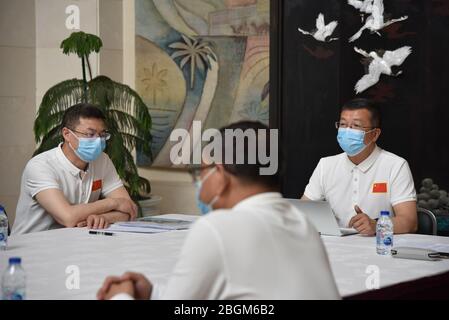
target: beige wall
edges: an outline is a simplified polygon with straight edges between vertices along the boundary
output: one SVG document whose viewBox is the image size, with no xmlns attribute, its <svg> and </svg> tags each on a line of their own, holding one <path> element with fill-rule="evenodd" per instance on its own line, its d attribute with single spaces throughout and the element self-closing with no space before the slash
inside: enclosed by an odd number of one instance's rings
<svg viewBox="0 0 449 320">
<path fill-rule="evenodd" d="M 100 52 L 100 57 L 99 68 L 100 74 L 110 77 L 113 81 L 123 82 L 123 5 L 122 0 L 99 0 L 99 28 L 100 36 L 103 42 L 103 46 Z"/>
<path fill-rule="evenodd" d="M 7 1 L 1 0 L 0 8 L 0 115 L 0 203 L 4 205 L 11 221 L 14 217 L 20 186 L 20 178 L 23 170 L 34 149 L 34 142 L 32 130 L 35 111 L 36 71 L 35 51 L 36 51 L 35 5 L 34 1 L 24 0 Z"/>
<path fill-rule="evenodd" d="M 61 41 L 66 38 L 73 32 L 78 30 L 71 30 L 67 29 L 66 24 L 67 15 L 65 11 L 68 6 L 73 4 L 79 7 L 80 11 L 80 28 L 85 32 L 94 34 L 98 34 L 98 0 L 35 0 L 36 6 L 36 105 L 39 106 L 43 96 L 50 87 L 61 81 L 72 78 L 82 78 L 81 60 L 74 54 L 68 56 L 63 54 L 60 48 Z M 89 57 L 94 78 L 97 73 L 98 67 L 98 56 L 94 54 Z"/>
<path fill-rule="evenodd" d="M 36 111 L 43 96 L 49 87 L 65 79 L 81 76 L 80 62 L 76 56 L 63 55 L 59 47 L 61 41 L 73 31 L 66 28 L 65 23 L 67 16 L 64 9 L 69 5 L 74 4 L 80 8 L 80 24 L 83 31 L 99 35 L 104 41 L 100 56 L 94 55 L 90 58 L 94 76 L 100 73 L 134 87 L 135 62 L 134 57 L 134 0 L 21 0 L 7 1 L 1 0 L 0 5 L 0 89 L 0 172 L 0 203 L 4 205 L 12 222 L 15 215 L 15 211 L 20 189 L 21 174 L 35 147 L 32 129 Z M 168 170 L 140 169 L 140 173 L 151 181 L 153 193 L 161 196 L 160 212 L 197 213 L 194 196 L 194 190 L 189 175 L 185 172 Z"/>
</svg>

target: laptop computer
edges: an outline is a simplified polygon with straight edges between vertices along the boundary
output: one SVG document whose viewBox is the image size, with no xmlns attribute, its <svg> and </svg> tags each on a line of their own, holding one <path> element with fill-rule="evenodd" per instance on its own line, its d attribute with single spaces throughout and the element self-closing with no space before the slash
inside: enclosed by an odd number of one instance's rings
<svg viewBox="0 0 449 320">
<path fill-rule="evenodd" d="M 316 201 L 293 199 L 286 199 L 291 203 L 303 213 L 304 213 L 312 224 L 313 224 L 320 234 L 324 235 L 339 236 L 344 236 L 358 233 L 356 229 L 352 228 L 341 228 L 338 224 L 335 216 L 331 208 L 329 203 L 325 201 Z"/>
</svg>

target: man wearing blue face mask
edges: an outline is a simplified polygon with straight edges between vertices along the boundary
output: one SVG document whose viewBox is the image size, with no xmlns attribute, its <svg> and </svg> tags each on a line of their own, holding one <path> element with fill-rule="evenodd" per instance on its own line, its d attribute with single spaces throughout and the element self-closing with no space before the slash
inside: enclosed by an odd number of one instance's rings
<svg viewBox="0 0 449 320">
<path fill-rule="evenodd" d="M 96 296 L 100 299 L 168 299 L 172 300 L 185 299 L 338 299 L 339 295 L 323 244 L 317 231 L 297 209 L 279 193 L 278 174 L 267 175 L 261 174 L 261 168 L 266 166 L 258 161 L 252 164 L 248 159 L 257 153 L 260 147 L 261 140 L 272 151 L 267 132 L 268 128 L 261 123 L 244 121 L 222 128 L 216 137 L 223 147 L 222 159 L 231 154 L 230 161 L 217 161 L 203 156 L 203 164 L 192 168 L 191 173 L 198 190 L 197 198 L 203 213 L 210 212 L 198 219 L 189 231 L 178 261 L 166 286 L 153 285 L 143 274 L 129 272 L 120 277 L 108 277 Z M 256 142 L 248 142 L 243 150 L 237 147 L 237 143 L 225 139 L 226 130 L 260 134 L 257 140 L 257 147 L 250 151 L 248 145 L 255 146 Z M 244 163 L 236 163 L 236 153 L 244 156 Z"/>
<path fill-rule="evenodd" d="M 61 126 L 63 141 L 58 147 L 42 153 L 32 158 L 28 163 L 22 175 L 21 190 L 16 212 L 16 217 L 12 231 L 13 235 L 65 227 L 74 227 L 105 228 L 111 223 L 118 221 L 124 221 L 135 218 L 137 214 L 137 208 L 122 183 L 109 157 L 103 152 L 110 135 L 106 130 L 105 123 L 105 118 L 101 110 L 93 105 L 85 104 L 77 104 L 66 110 Z"/>
<path fill-rule="evenodd" d="M 357 98 L 344 104 L 340 113 L 340 120 L 336 122 L 337 134 L 337 140 L 344 153 L 321 159 L 312 175 L 302 198 L 306 200 L 327 200 L 331 206 L 341 227 L 353 227 L 363 235 L 375 235 L 376 229 L 376 220 L 382 210 L 388 210 L 394 214 L 393 219 L 394 233 L 408 233 L 415 232 L 417 228 L 416 194 L 412 176 L 407 161 L 378 147 L 376 143 L 381 133 L 381 117 L 379 108 L 369 99 Z"/>
</svg>

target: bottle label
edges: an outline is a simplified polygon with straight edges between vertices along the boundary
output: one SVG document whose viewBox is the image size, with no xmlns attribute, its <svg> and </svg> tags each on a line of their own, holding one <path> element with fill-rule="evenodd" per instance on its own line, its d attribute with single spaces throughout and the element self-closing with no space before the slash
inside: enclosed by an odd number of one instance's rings
<svg viewBox="0 0 449 320">
<path fill-rule="evenodd" d="M 392 246 L 393 244 L 393 242 L 392 237 L 388 237 L 388 236 L 384 238 L 383 241 L 384 245 L 387 246 Z"/>
<path fill-rule="evenodd" d="M 3 297 L 5 301 L 6 300 L 23 300 L 25 299 L 24 294 L 21 293 L 16 291 L 16 292 L 5 293 Z"/>
</svg>

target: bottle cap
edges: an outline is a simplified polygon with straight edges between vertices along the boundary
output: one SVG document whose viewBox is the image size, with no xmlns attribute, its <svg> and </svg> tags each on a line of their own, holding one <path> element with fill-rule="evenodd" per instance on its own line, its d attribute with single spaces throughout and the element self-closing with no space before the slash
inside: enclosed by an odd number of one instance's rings
<svg viewBox="0 0 449 320">
<path fill-rule="evenodd" d="M 390 215 L 389 211 L 381 211 L 381 216 L 389 216 Z"/>
<path fill-rule="evenodd" d="M 13 257 L 9 258 L 9 264 L 21 264 L 21 258 L 19 257 Z"/>
</svg>

